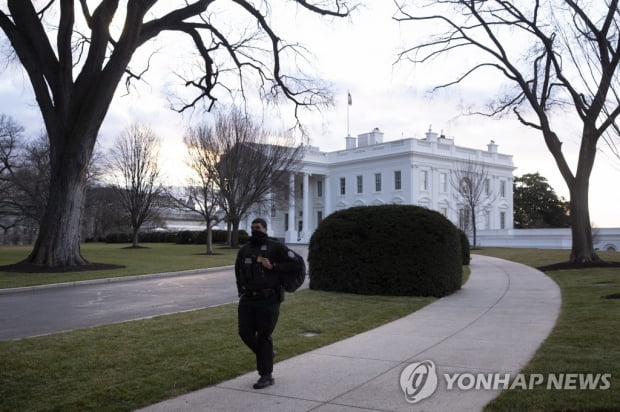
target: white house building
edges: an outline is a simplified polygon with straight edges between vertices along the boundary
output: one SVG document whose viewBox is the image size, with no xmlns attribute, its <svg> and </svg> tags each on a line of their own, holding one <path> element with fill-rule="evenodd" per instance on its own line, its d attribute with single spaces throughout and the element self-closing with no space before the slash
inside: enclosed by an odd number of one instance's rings
<svg viewBox="0 0 620 412">
<path fill-rule="evenodd" d="M 429 129 L 424 139 L 409 138 L 384 142 L 383 133 L 376 127 L 372 132 L 345 138 L 346 148 L 335 152 L 323 152 L 312 146 L 305 147 L 300 169 L 288 176 L 288 199 L 275 200 L 268 215 L 261 214 L 268 222 L 270 236 L 283 239 L 287 243 L 307 243 L 320 222 L 332 212 L 355 206 L 394 204 L 419 205 L 440 212 L 461 228 L 468 230 L 468 212 L 452 182 L 454 174 L 460 164 L 471 162 L 484 165 L 487 175 L 485 187 L 487 201 L 479 207 L 477 215 L 477 228 L 482 230 L 513 229 L 513 156 L 499 153 L 497 145 L 492 141 L 487 145 L 487 151 L 456 146 L 453 141 Z M 245 225 L 249 228 L 251 220 L 260 214 L 249 215 Z"/>
</svg>

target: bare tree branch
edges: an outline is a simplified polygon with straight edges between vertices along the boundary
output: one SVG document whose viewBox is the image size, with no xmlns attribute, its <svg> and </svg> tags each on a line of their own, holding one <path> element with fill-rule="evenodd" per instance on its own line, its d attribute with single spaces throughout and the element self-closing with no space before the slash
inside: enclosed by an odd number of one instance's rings
<svg viewBox="0 0 620 412">
<path fill-rule="evenodd" d="M 605 5 L 573 0 L 536 1 L 527 3 L 509 0 L 443 0 L 429 1 L 420 6 L 420 2 L 394 0 L 398 11 L 394 17 L 398 22 L 431 23 L 437 33 L 400 53 L 397 62 L 425 63 L 440 57 L 471 49 L 477 58 L 455 79 L 440 84 L 435 89 L 463 84 L 472 74 L 487 68 L 495 69 L 503 78 L 515 86 L 515 93 L 493 100 L 486 111 L 471 111 L 493 117 L 512 111 L 521 123 L 541 131 L 544 140 L 571 192 L 571 214 L 573 218 L 573 249 L 570 256 L 573 261 L 590 261 L 598 259 L 593 249 L 589 217 L 588 196 L 589 179 L 597 150 L 597 143 L 603 135 L 609 144 L 610 133 L 618 133 L 615 127 L 620 111 L 620 82 L 620 21 L 619 0 L 607 0 Z M 554 109 L 559 106 L 573 108 L 572 114 L 582 125 L 580 151 L 574 173 L 566 159 L 558 133 L 559 126 L 554 123 Z M 529 108 L 532 114 L 525 114 L 524 107 Z M 526 53 L 521 45 L 528 45 Z"/>
<path fill-rule="evenodd" d="M 331 93 L 319 81 L 303 74 L 295 59 L 304 49 L 294 44 L 288 44 L 277 35 L 277 22 L 270 22 L 270 3 L 266 0 L 235 0 L 228 2 L 253 30 L 231 26 L 213 6 L 216 0 L 187 0 L 181 3 L 155 0 L 104 0 L 92 1 L 51 0 L 43 2 L 32 0 L 6 0 L 0 7 L 0 28 L 6 35 L 13 50 L 27 73 L 44 120 L 50 144 L 51 186 L 50 197 L 39 236 L 27 261 L 36 264 L 67 267 L 87 263 L 81 255 L 78 232 L 88 166 L 99 130 L 120 82 L 127 78 L 127 88 L 135 80 L 143 80 L 146 71 L 130 69 L 129 65 L 138 49 L 165 32 L 182 33 L 196 51 L 204 66 L 185 80 L 190 92 L 181 106 L 182 110 L 204 102 L 210 110 L 222 93 L 241 94 L 245 100 L 250 86 L 258 91 L 259 98 L 268 103 L 283 101 L 292 103 L 295 119 L 299 122 L 298 112 L 300 108 L 322 108 L 332 103 Z M 296 6 L 304 11 L 335 17 L 347 16 L 357 3 L 352 0 L 294 0 L 281 7 L 290 10 Z M 186 48 L 180 46 L 177 51 L 181 54 Z M 112 23 L 120 32 L 113 31 Z M 38 11 L 35 4 L 43 6 Z"/>
</svg>

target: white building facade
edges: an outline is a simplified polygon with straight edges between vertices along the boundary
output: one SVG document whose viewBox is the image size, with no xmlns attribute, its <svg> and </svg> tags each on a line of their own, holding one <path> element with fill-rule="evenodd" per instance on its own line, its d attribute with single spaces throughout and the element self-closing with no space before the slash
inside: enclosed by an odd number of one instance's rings
<svg viewBox="0 0 620 412">
<path fill-rule="evenodd" d="M 513 229 L 513 160 L 511 155 L 498 153 L 496 144 L 492 141 L 487 146 L 487 151 L 455 146 L 454 141 L 429 130 L 424 139 L 410 138 L 384 142 L 382 133 L 378 128 L 368 133 L 346 138 L 346 149 L 333 152 L 323 152 L 312 146 L 306 146 L 299 170 L 288 175 L 288 192 L 285 199 L 273 202 L 270 212 L 260 215 L 268 221 L 270 236 L 282 239 L 287 243 L 308 243 L 312 234 L 322 220 L 334 211 L 356 206 L 395 204 L 419 205 L 439 212 L 466 231 L 470 229 L 468 212 L 454 185 L 454 174 L 460 164 L 471 162 L 484 165 L 487 174 L 485 183 L 486 201 L 478 206 L 477 229 L 483 230 Z M 253 213 L 245 222 L 248 229 L 250 221 L 259 215 Z"/>
</svg>

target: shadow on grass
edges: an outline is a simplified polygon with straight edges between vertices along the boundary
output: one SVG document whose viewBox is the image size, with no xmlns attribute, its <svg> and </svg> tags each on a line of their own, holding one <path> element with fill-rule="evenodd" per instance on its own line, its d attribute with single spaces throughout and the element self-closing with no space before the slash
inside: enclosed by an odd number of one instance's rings
<svg viewBox="0 0 620 412">
<path fill-rule="evenodd" d="M 111 270 L 125 268 L 125 266 L 121 265 L 98 263 L 89 263 L 81 265 L 65 267 L 67 266 L 51 267 L 23 262 L 10 265 L 0 266 L 0 271 L 22 273 L 62 273 L 86 271 L 107 270 Z"/>
<path fill-rule="evenodd" d="M 617 294 L 612 294 L 604 296 L 601 296 L 601 298 L 606 299 L 620 299 L 620 293 L 615 293 Z"/>
<path fill-rule="evenodd" d="M 546 272 L 560 270 L 580 269 L 595 268 L 620 268 L 620 262 L 608 261 L 584 262 L 586 263 L 568 262 L 569 261 L 542 266 L 537 268 L 538 270 Z"/>
</svg>

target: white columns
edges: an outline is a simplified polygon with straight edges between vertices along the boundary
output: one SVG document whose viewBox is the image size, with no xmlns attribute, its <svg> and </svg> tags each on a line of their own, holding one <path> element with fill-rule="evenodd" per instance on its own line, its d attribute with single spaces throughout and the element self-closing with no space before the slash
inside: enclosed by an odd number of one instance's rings
<svg viewBox="0 0 620 412">
<path fill-rule="evenodd" d="M 430 168 L 429 184 L 430 186 L 431 200 L 430 209 L 437 211 L 439 210 L 438 204 L 440 187 L 439 189 L 439 173 L 438 168 L 434 166 Z"/>
<path fill-rule="evenodd" d="M 324 214 L 323 218 L 325 218 L 330 215 L 332 211 L 331 198 L 331 186 L 329 174 L 324 176 L 323 183 L 324 208 Z"/>
<path fill-rule="evenodd" d="M 302 242 L 309 242 L 309 238 L 311 233 L 310 226 L 310 212 L 309 179 L 309 174 L 304 172 L 303 177 L 303 188 L 302 197 L 303 195 L 302 204 L 303 209 L 302 216 L 302 231 L 300 237 Z"/>
<path fill-rule="evenodd" d="M 295 210 L 296 210 L 295 203 L 295 174 L 290 172 L 289 179 L 289 183 L 288 216 L 288 230 L 286 233 L 286 243 L 292 243 L 297 242 L 297 232 Z"/>
</svg>

